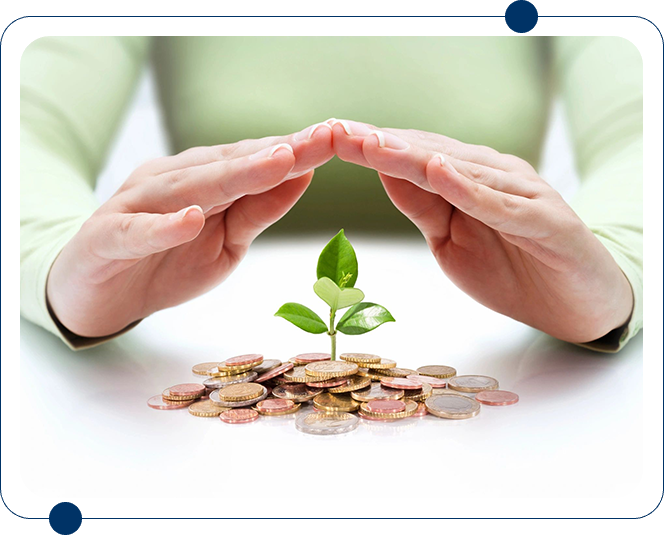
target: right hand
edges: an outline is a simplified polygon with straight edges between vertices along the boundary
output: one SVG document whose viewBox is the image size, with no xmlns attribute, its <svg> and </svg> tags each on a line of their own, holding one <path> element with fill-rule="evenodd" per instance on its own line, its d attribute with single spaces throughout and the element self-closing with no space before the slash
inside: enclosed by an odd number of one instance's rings
<svg viewBox="0 0 664 535">
<path fill-rule="evenodd" d="M 315 168 L 327 162 L 333 155 L 331 130 L 327 124 L 311 126 L 298 134 L 244 141 L 227 145 L 193 148 L 176 155 L 153 160 L 136 169 L 116 193 L 93 214 L 61 252 L 51 268 L 47 283 L 47 299 L 54 314 L 68 330 L 84 338 L 110 335 L 156 311 L 182 303 L 209 290 L 223 281 L 238 264 L 255 238 L 289 211 L 309 185 Z"/>
</svg>

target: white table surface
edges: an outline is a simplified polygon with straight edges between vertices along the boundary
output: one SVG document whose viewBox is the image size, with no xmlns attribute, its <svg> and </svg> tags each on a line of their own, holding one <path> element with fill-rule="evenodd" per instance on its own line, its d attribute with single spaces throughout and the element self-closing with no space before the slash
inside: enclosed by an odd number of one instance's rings
<svg viewBox="0 0 664 535">
<path fill-rule="evenodd" d="M 292 418 L 261 418 L 253 424 L 236 426 L 191 416 L 185 411 L 154 411 L 145 401 L 172 384 L 196 381 L 189 370 L 196 363 L 256 352 L 285 361 L 299 352 L 329 351 L 327 335 L 309 335 L 272 314 L 286 301 L 298 301 L 324 315 L 326 305 L 312 293 L 317 256 L 327 238 L 257 242 L 234 274 L 217 289 L 187 304 L 157 314 L 117 341 L 83 352 L 70 352 L 57 338 L 21 320 L 21 490 L 2 489 L 15 511 L 28 516 L 46 516 L 52 505 L 65 499 L 79 505 L 85 517 L 295 517 L 377 516 L 420 517 L 518 517 L 631 516 L 648 513 L 638 490 L 643 479 L 642 338 L 640 334 L 618 355 L 599 354 L 555 340 L 477 304 L 446 280 L 422 240 L 374 241 L 350 235 L 359 257 L 360 274 L 358 284 L 368 299 L 387 306 L 397 320 L 361 337 L 339 335 L 338 352 L 371 352 L 395 360 L 405 368 L 437 363 L 454 366 L 460 374 L 485 374 L 499 379 L 501 388 L 519 393 L 520 403 L 510 407 L 483 407 L 477 419 L 450 421 L 433 417 L 388 424 L 364 422 L 351 434 L 329 437 L 310 436 L 296 431 Z M 277 499 L 255 502 L 262 493 L 276 490 Z M 386 497 L 399 496 L 398 506 L 386 506 Z"/>
</svg>

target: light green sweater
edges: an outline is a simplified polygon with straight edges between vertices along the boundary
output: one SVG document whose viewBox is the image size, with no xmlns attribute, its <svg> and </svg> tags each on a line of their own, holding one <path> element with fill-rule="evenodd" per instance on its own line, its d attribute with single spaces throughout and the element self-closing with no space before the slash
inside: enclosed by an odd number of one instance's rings
<svg viewBox="0 0 664 535">
<path fill-rule="evenodd" d="M 631 282 L 636 306 L 627 328 L 591 345 L 600 350 L 617 350 L 642 327 L 642 60 L 636 48 L 623 38 L 521 37 L 308 38 L 236 37 L 150 38 L 144 37 L 42 38 L 29 45 L 21 61 L 21 314 L 74 346 L 85 346 L 94 341 L 76 340 L 57 326 L 46 307 L 45 288 L 49 269 L 59 252 L 98 205 L 92 191 L 141 72 L 149 60 L 155 65 L 164 117 L 174 153 L 192 146 L 217 144 L 295 131 L 333 116 L 400 128 L 412 128 L 441 133 L 469 143 L 483 144 L 521 157 L 537 167 L 553 96 L 563 95 L 582 184 L 572 206 L 609 250 Z M 393 207 L 371 171 L 334 159 L 317 171 L 317 178 L 294 209 L 269 232 L 349 229 L 382 232 L 412 232 L 412 227 Z"/>
</svg>

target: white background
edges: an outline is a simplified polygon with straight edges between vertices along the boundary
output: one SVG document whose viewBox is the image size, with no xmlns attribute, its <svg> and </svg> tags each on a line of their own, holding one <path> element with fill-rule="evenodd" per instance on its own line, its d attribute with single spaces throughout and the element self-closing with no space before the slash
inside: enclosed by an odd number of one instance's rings
<svg viewBox="0 0 664 535">
<path fill-rule="evenodd" d="M 422 243 L 400 244 L 355 240 L 363 272 L 373 274 L 360 282 L 367 296 L 388 306 L 399 321 L 360 339 L 340 339 L 340 348 L 378 352 L 408 367 L 439 361 L 456 366 L 461 373 L 487 373 L 522 396 L 519 406 L 484 410 L 478 419 L 459 423 L 434 419 L 386 428 L 364 426 L 352 435 L 323 439 L 298 434 L 289 423 L 262 421 L 241 428 L 198 419 L 181 412 L 158 413 L 145 407 L 145 400 L 169 384 L 190 379 L 189 368 L 194 363 L 254 350 L 284 359 L 294 352 L 324 349 L 325 341 L 302 333 L 270 316 L 284 300 L 299 300 L 314 306 L 310 290 L 302 285 L 322 244 L 313 240 L 258 244 L 227 284 L 191 303 L 156 315 L 115 344 L 91 352 L 72 354 L 42 331 L 18 320 L 18 261 L 17 166 L 18 60 L 27 43 L 41 35 L 146 34 L 226 34 L 508 35 L 502 19 L 372 20 L 282 20 L 277 28 L 271 21 L 131 20 L 29 20 L 12 25 L 2 42 L 2 491 L 9 508 L 24 516 L 44 517 L 59 500 L 76 502 L 85 517 L 117 516 L 640 516 L 655 508 L 662 491 L 662 352 L 660 330 L 654 328 L 617 357 L 598 356 L 550 339 L 475 304 L 443 278 Z M 646 180 L 646 313 L 649 325 L 661 326 L 661 178 L 661 116 L 661 40 L 653 27 L 642 20 L 542 19 L 532 34 L 623 35 L 639 46 L 645 61 L 645 98 Z M 286 523 L 151 522 L 85 520 L 80 533 L 145 532 L 175 533 L 187 529 L 284 530 Z M 413 14 L 471 14 L 473 5 L 478 12 L 501 14 L 495 2 L 469 2 L 446 10 L 409 2 Z M 541 522 L 446 522 L 444 529 L 543 529 Z M 12 533 L 49 533 L 47 522 L 20 520 L 3 510 L 0 524 Z M 580 13 L 589 2 L 535 2 L 541 14 Z M 264 320 L 258 335 L 245 331 L 236 319 L 247 313 Z M 423 524 L 373 523 L 361 529 L 426 529 Z M 663 20 L 647 3 L 632 2 L 629 12 Z M 411 309 L 441 307 L 436 320 L 420 320 Z M 651 531 L 662 514 L 658 511 L 631 529 Z M 117 161 L 109 169 L 107 184 L 124 176 Z M 549 166 L 548 180 L 568 176 L 563 167 Z M 408 277 L 413 282 L 386 293 L 388 283 Z M 601 9 L 625 15 L 624 5 L 607 3 Z M 346 9 L 339 3 L 335 13 L 358 13 L 355 5 Z M 295 14 L 315 14 L 315 8 L 308 4 Z M 572 529 L 568 522 L 557 522 L 551 529 Z M 301 522 L 294 529 L 325 529 Z M 299 261 L 301 272 L 289 267 Z M 395 5 L 393 13 L 406 13 Z"/>
</svg>

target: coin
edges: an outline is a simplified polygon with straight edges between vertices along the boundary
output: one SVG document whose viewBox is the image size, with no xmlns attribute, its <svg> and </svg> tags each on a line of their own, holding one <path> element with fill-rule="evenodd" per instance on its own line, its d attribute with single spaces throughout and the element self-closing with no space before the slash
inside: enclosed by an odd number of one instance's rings
<svg viewBox="0 0 664 535">
<path fill-rule="evenodd" d="M 356 375 L 350 377 L 347 384 L 331 388 L 328 388 L 328 392 L 333 393 L 344 393 L 359 390 L 368 387 L 371 383 L 371 378 L 367 377 L 363 377 Z"/>
<path fill-rule="evenodd" d="M 177 387 L 187 385 L 177 385 L 174 387 L 166 389 L 161 393 L 164 400 L 173 401 L 184 401 L 195 400 L 199 398 L 207 391 L 203 385 L 194 385 L 199 387 L 195 389 L 193 388 L 189 389 L 184 388 L 178 389 Z"/>
<path fill-rule="evenodd" d="M 485 390 L 494 390 L 498 388 L 498 381 L 495 379 L 490 377 L 478 375 L 464 375 L 462 376 L 456 376 L 448 381 L 448 388 L 459 391 L 475 393 Z"/>
<path fill-rule="evenodd" d="M 225 361 L 221 366 L 234 368 L 237 367 L 252 366 L 256 366 L 263 362 L 263 355 L 257 354 L 247 354 L 230 358 Z"/>
<path fill-rule="evenodd" d="M 216 405 L 208 400 L 196 402 L 190 405 L 188 409 L 189 413 L 194 416 L 201 417 L 214 417 L 218 416 L 223 412 L 230 409 Z"/>
<path fill-rule="evenodd" d="M 290 382 L 299 383 L 305 383 L 311 381 L 312 377 L 307 375 L 305 370 L 305 366 L 295 366 L 295 367 L 283 374 L 283 379 Z"/>
<path fill-rule="evenodd" d="M 216 362 L 208 362 L 202 363 L 196 365 L 192 367 L 192 372 L 196 375 L 200 375 L 205 376 L 209 375 L 208 371 L 212 368 L 216 367 L 218 363 Z"/>
<path fill-rule="evenodd" d="M 206 388 L 213 389 L 219 389 L 232 384 L 254 381 L 259 375 L 254 371 L 250 371 L 235 375 L 208 378 L 202 383 Z"/>
<path fill-rule="evenodd" d="M 395 368 L 389 368 L 378 370 L 378 373 L 385 376 L 406 378 L 410 375 L 417 374 L 414 370 L 403 368 L 393 367 Z"/>
<path fill-rule="evenodd" d="M 404 410 L 397 412 L 373 412 L 368 406 L 370 402 L 362 403 L 360 409 L 360 415 L 375 419 L 395 420 L 409 417 L 415 414 L 418 409 L 418 403 L 410 400 L 405 402 L 405 406 Z"/>
<path fill-rule="evenodd" d="M 262 385 L 255 383 L 240 383 L 227 386 L 219 390 L 218 394 L 220 399 L 223 401 L 230 402 L 250 400 L 259 396 L 263 393 L 265 389 Z"/>
<path fill-rule="evenodd" d="M 357 374 L 358 375 L 363 377 L 367 377 L 371 380 L 374 380 L 379 381 L 384 377 L 386 377 L 384 375 L 374 370 L 371 370 L 367 368 L 359 368 Z"/>
<path fill-rule="evenodd" d="M 407 390 L 422 390 L 422 383 L 418 381 L 415 381 L 403 378 L 395 377 L 385 377 L 380 381 L 382 385 L 387 387 L 392 388 Z"/>
<path fill-rule="evenodd" d="M 418 381 L 429 384 L 434 388 L 446 388 L 447 384 L 445 380 L 435 377 L 423 375 L 410 375 L 405 378 L 415 381 Z"/>
<path fill-rule="evenodd" d="M 254 410 L 250 409 L 232 409 L 221 413 L 220 418 L 224 423 L 234 424 L 249 423 L 254 421 L 259 418 L 259 413 Z"/>
<path fill-rule="evenodd" d="M 356 374 L 358 370 L 357 364 L 348 362 L 338 361 L 330 361 L 328 362 L 317 362 L 305 365 L 305 371 L 306 375 L 317 378 L 319 380 L 331 379 L 337 377 L 344 377 Z"/>
<path fill-rule="evenodd" d="M 227 376 L 236 374 L 242 372 L 228 368 L 220 368 L 218 365 L 210 369 L 209 368 L 207 375 L 213 377 Z M 243 371 L 247 371 L 252 368 L 249 367 Z"/>
<path fill-rule="evenodd" d="M 267 416 L 282 416 L 292 414 L 296 412 L 300 409 L 301 405 L 298 403 L 293 403 L 292 401 L 283 399 L 271 399 L 259 402 L 254 409 L 261 414 Z M 270 408 L 274 406 L 265 406 L 262 404 L 271 402 L 286 402 L 291 404 L 289 406 L 280 410 L 273 410 Z"/>
<path fill-rule="evenodd" d="M 260 375 L 269 372 L 283 363 L 279 359 L 266 359 L 260 364 L 252 368 L 252 372 L 253 371 Z"/>
<path fill-rule="evenodd" d="M 292 369 L 294 365 L 291 363 L 285 363 L 276 367 L 271 370 L 260 375 L 255 380 L 256 383 L 261 383 L 274 378 Z"/>
<path fill-rule="evenodd" d="M 487 390 L 479 392 L 475 397 L 475 400 L 485 405 L 500 406 L 511 405 L 517 403 L 519 400 L 519 396 L 512 392 L 501 390 Z"/>
<path fill-rule="evenodd" d="M 422 389 L 418 391 L 412 390 L 404 390 L 404 395 L 403 400 L 410 400 L 420 402 L 425 400 L 431 396 L 433 392 L 432 386 L 426 383 L 422 383 Z"/>
<path fill-rule="evenodd" d="M 350 394 L 352 398 L 358 401 L 367 402 L 376 399 L 401 399 L 404 395 L 404 391 L 402 390 L 383 387 L 380 383 L 374 383 L 367 388 L 351 392 Z"/>
<path fill-rule="evenodd" d="M 383 399 L 381 400 L 373 400 L 366 403 L 366 407 L 368 412 L 379 413 L 395 413 L 404 411 L 406 409 L 406 405 L 403 401 L 399 400 L 387 400 Z"/>
<path fill-rule="evenodd" d="M 282 412 L 287 411 L 293 408 L 295 404 L 292 400 L 284 399 L 267 399 L 257 403 L 256 408 L 260 413 Z"/>
<path fill-rule="evenodd" d="M 418 408 L 416 412 L 411 416 L 414 418 L 421 418 L 427 415 L 428 413 L 425 403 L 421 402 L 419 403 L 418 404 Z"/>
<path fill-rule="evenodd" d="M 194 400 L 183 401 L 177 402 L 165 400 L 161 395 L 157 395 L 152 397 L 147 401 L 148 406 L 154 409 L 161 410 L 175 410 L 185 408 L 192 404 Z"/>
<path fill-rule="evenodd" d="M 456 375 L 456 370 L 450 366 L 438 365 L 429 365 L 427 366 L 423 366 L 417 369 L 417 372 L 422 375 L 430 376 L 435 377 L 442 379 L 452 377 Z"/>
<path fill-rule="evenodd" d="M 366 363 L 362 365 L 369 369 L 378 370 L 392 368 L 396 368 L 396 361 L 389 359 L 382 358 L 379 362 L 375 363 Z"/>
<path fill-rule="evenodd" d="M 425 402 L 428 411 L 432 414 L 441 418 L 456 419 L 464 419 L 473 417 L 480 413 L 481 404 L 469 397 L 457 394 L 447 394 L 429 397 Z"/>
<path fill-rule="evenodd" d="M 265 399 L 268 394 L 268 389 L 259 384 L 263 390 L 259 396 L 247 400 L 235 401 L 226 401 L 221 398 L 219 394 L 220 390 L 216 390 L 210 393 L 209 397 L 210 401 L 217 405 L 229 408 L 246 407 L 254 404 Z"/>
<path fill-rule="evenodd" d="M 305 383 L 309 386 L 315 388 L 326 388 L 343 386 L 348 384 L 349 379 L 345 377 L 340 378 L 335 378 L 319 382 L 311 382 Z"/>
<path fill-rule="evenodd" d="M 357 410 L 360 404 L 349 395 L 347 394 L 338 394 L 322 393 L 313 398 L 313 405 L 320 410 L 331 412 L 351 412 Z"/>
<path fill-rule="evenodd" d="M 193 395 L 196 396 L 203 395 L 205 388 L 204 386 L 198 383 L 186 383 L 176 385 L 169 388 L 170 394 L 172 396 L 189 396 Z"/>
<path fill-rule="evenodd" d="M 336 413 L 328 412 L 313 412 L 299 416 L 295 422 L 296 429 L 304 433 L 319 435 L 330 435 L 346 433 L 355 430 L 359 424 L 359 419 L 355 416 L 347 412 L 340 412 Z"/>
<path fill-rule="evenodd" d="M 381 357 L 372 354 L 358 353 L 344 353 L 339 356 L 340 359 L 350 362 L 354 362 L 360 366 L 363 366 L 368 363 L 380 363 Z"/>
<path fill-rule="evenodd" d="M 300 384 L 284 385 L 280 385 L 274 388 L 272 394 L 278 398 L 293 400 L 295 402 L 305 402 L 310 400 L 324 391 L 322 389 L 309 387 L 304 384 L 298 383 Z"/>
<path fill-rule="evenodd" d="M 294 363 L 301 364 L 306 364 L 314 362 L 327 361 L 331 360 L 331 354 L 327 353 L 303 353 L 296 356 L 289 360 Z"/>
</svg>

